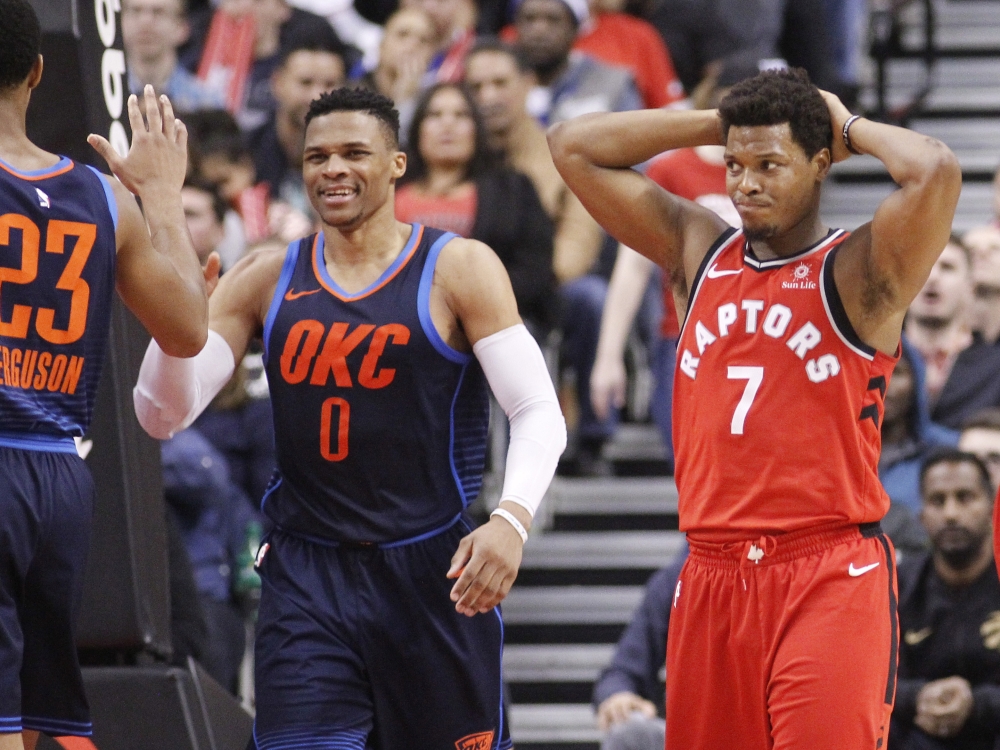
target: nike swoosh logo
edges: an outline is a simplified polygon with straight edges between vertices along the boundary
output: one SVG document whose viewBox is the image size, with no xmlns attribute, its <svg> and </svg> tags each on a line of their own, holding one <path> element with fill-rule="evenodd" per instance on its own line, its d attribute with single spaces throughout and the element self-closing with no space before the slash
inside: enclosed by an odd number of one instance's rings
<svg viewBox="0 0 1000 750">
<path fill-rule="evenodd" d="M 717 270 L 716 265 L 718 264 L 712 264 L 707 271 L 706 276 L 711 279 L 720 278 L 725 276 L 741 274 L 743 269 L 733 270 Z"/>
<path fill-rule="evenodd" d="M 856 569 L 853 563 L 850 564 L 848 572 L 851 577 L 858 577 L 876 568 L 881 563 L 876 562 Z"/>
<path fill-rule="evenodd" d="M 293 301 L 301 297 L 302 297 L 317 293 L 322 290 L 317 289 L 313 290 L 299 292 L 295 292 L 290 289 L 283 298 L 287 301 Z"/>
<path fill-rule="evenodd" d="M 907 631 L 904 635 L 904 640 L 906 644 L 912 646 L 917 645 L 931 635 L 933 631 L 933 627 L 927 627 L 920 630 L 914 631 Z"/>
</svg>

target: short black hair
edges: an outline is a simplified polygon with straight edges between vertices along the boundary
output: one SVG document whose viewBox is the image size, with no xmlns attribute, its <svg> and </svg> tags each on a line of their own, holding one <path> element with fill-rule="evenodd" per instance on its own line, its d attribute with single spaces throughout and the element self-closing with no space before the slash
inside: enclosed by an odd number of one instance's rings
<svg viewBox="0 0 1000 750">
<path fill-rule="evenodd" d="M 307 127 L 314 118 L 334 112 L 346 112 L 361 111 L 378 119 L 391 139 L 390 144 L 395 148 L 399 147 L 399 115 L 392 100 L 377 92 L 364 88 L 342 87 L 322 94 L 311 102 L 305 121 Z"/>
<path fill-rule="evenodd" d="M 427 173 L 427 164 L 419 150 L 420 132 L 423 122 L 427 118 L 429 106 L 435 95 L 441 90 L 450 89 L 456 90 L 463 98 L 467 105 L 474 124 L 474 144 L 472 157 L 466 167 L 464 179 L 475 179 L 494 166 L 494 156 L 487 146 L 487 133 L 484 122 L 473 97 L 469 90 L 464 84 L 452 82 L 440 82 L 426 89 L 418 100 L 408 134 L 408 150 L 407 171 L 403 180 L 404 184 L 423 179 Z"/>
<path fill-rule="evenodd" d="M 349 50 L 327 23 L 317 23 L 297 29 L 287 39 L 283 39 L 280 48 L 277 68 L 283 68 L 290 57 L 297 52 L 303 51 L 312 52 L 324 52 L 332 54 L 340 58 L 344 65 L 345 75 L 350 72 Z"/>
<path fill-rule="evenodd" d="M 978 472 L 982 488 L 990 501 L 994 500 L 994 490 L 988 469 L 984 463 L 974 454 L 949 447 L 943 447 L 935 450 L 924 459 L 921 465 L 919 479 L 919 485 L 922 496 L 925 489 L 925 478 L 930 469 L 939 464 L 945 463 L 956 464 L 968 463 L 974 466 Z"/>
<path fill-rule="evenodd" d="M 34 10 L 27 0 L 0 0 L 0 91 L 11 89 L 24 82 L 30 73 L 40 53 L 41 37 L 40 23 Z"/>
<path fill-rule="evenodd" d="M 734 85 L 720 103 L 719 108 L 724 138 L 728 138 L 730 127 L 779 125 L 788 122 L 793 139 L 810 159 L 824 148 L 831 148 L 833 134 L 829 110 L 817 87 L 813 85 L 804 69 L 795 68 L 780 70 L 768 70 Z"/>
<path fill-rule="evenodd" d="M 182 187 L 197 190 L 210 196 L 212 204 L 212 209 L 219 223 L 223 225 L 228 207 L 220 192 L 215 184 L 200 177 L 195 176 L 186 179 Z"/>
<path fill-rule="evenodd" d="M 516 47 L 494 36 L 479 37 L 465 56 L 467 60 L 479 52 L 492 52 L 506 55 L 513 59 L 522 75 L 533 70 L 530 63 L 524 54 Z"/>
</svg>

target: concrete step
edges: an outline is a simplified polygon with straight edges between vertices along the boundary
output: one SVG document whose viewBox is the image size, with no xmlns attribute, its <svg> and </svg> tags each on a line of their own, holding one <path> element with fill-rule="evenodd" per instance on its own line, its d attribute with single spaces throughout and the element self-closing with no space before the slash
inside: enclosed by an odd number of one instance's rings
<svg viewBox="0 0 1000 750">
<path fill-rule="evenodd" d="M 533 704 L 511 706 L 510 717 L 511 731 L 516 748 L 523 748 L 530 744 L 555 743 L 576 749 L 576 743 L 592 743 L 581 747 L 591 747 L 596 750 L 601 738 L 590 704 Z"/>
<path fill-rule="evenodd" d="M 852 230 L 871 220 L 876 208 L 896 187 L 890 183 L 874 183 L 840 184 L 831 181 L 824 186 L 821 208 L 821 214 L 828 225 Z M 989 222 L 993 214 L 993 193 L 991 184 L 968 182 L 963 185 L 953 226 L 957 232 L 961 233 L 973 227 Z"/>
<path fill-rule="evenodd" d="M 503 657 L 504 678 L 508 682 L 594 682 L 602 671 L 610 662 L 614 652 L 613 644 L 563 644 L 523 645 L 513 644 L 505 646 Z"/>
<path fill-rule="evenodd" d="M 504 623 L 511 625 L 614 625 L 621 626 L 628 623 L 642 598 L 644 590 L 642 586 L 598 586 L 518 587 L 516 583 L 502 605 Z"/>
<path fill-rule="evenodd" d="M 525 546 L 521 569 L 606 569 L 639 568 L 647 570 L 655 570 L 667 565 L 684 546 L 684 535 L 677 531 L 631 531 L 627 532 L 561 532 L 532 536 Z M 505 603 L 504 613 L 506 618 L 507 607 Z"/>
<path fill-rule="evenodd" d="M 547 501 L 551 503 L 553 514 L 595 515 L 636 513 L 646 515 L 659 513 L 677 514 L 677 488 L 671 477 L 641 478 L 588 478 L 584 479 L 559 477 L 554 480 L 550 488 Z"/>
</svg>

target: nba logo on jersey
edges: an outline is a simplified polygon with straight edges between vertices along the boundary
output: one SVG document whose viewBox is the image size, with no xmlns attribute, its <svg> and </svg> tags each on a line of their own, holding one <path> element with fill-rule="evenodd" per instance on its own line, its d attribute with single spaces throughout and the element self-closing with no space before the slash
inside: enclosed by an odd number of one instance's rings
<svg viewBox="0 0 1000 750">
<path fill-rule="evenodd" d="M 492 747 L 494 735 L 494 731 L 487 731 L 468 735 L 455 742 L 456 750 L 488 750 Z"/>
<path fill-rule="evenodd" d="M 42 208 L 51 208 L 51 202 L 49 197 L 46 193 L 39 189 L 35 187 L 39 202 L 39 203 Z"/>
</svg>

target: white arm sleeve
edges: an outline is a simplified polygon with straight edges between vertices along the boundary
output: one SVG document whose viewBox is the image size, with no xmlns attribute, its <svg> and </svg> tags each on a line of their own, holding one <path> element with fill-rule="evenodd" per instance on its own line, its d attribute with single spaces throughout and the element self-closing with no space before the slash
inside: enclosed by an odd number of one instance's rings
<svg viewBox="0 0 1000 750">
<path fill-rule="evenodd" d="M 144 430 L 154 438 L 166 439 L 189 426 L 195 420 L 230 379 L 236 369 L 232 350 L 222 336 L 209 329 L 206 345 L 194 358 L 175 358 L 164 353 L 154 339 L 150 341 L 140 369 L 138 381 L 133 391 L 134 408 L 139 421 Z"/>
<path fill-rule="evenodd" d="M 496 398 L 510 421 L 510 439 L 504 484 L 501 499 L 517 503 L 534 515 L 554 475 L 558 460 L 566 446 L 567 436 L 565 421 L 561 412 L 553 385 L 540 348 L 522 323 L 491 335 L 477 342 L 473 348 Z"/>
</svg>

